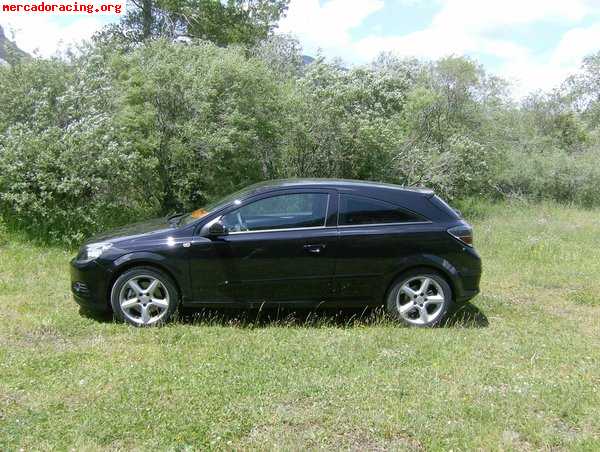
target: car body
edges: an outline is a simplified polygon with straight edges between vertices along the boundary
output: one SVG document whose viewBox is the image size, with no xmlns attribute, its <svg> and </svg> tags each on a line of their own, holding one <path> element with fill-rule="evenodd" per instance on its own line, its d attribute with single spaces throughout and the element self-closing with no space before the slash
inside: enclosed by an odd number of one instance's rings
<svg viewBox="0 0 600 452">
<path fill-rule="evenodd" d="M 170 281 L 177 295 L 176 304 L 189 307 L 254 307 L 270 304 L 316 307 L 374 306 L 384 304 L 392 284 L 399 276 L 416 269 L 431 272 L 447 282 L 453 302 L 464 302 L 478 294 L 482 260 L 468 241 L 460 239 L 460 231 L 470 231 L 470 227 L 459 214 L 431 191 L 371 182 L 328 179 L 292 179 L 264 182 L 247 188 L 192 214 L 130 225 L 98 236 L 86 242 L 71 263 L 72 292 L 76 301 L 83 307 L 100 310 L 115 310 L 111 298 L 115 283 L 124 272 L 140 267 L 154 269 Z"/>
</svg>

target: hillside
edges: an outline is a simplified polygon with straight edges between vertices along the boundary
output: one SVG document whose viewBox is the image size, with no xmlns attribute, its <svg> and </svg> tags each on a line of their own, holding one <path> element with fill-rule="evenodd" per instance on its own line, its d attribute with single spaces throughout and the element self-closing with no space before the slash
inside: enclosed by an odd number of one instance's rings
<svg viewBox="0 0 600 452">
<path fill-rule="evenodd" d="M 15 43 L 9 40 L 6 36 L 4 30 L 0 25 L 0 64 L 11 64 L 20 59 L 24 57 L 28 57 L 29 55 L 18 47 Z"/>
</svg>

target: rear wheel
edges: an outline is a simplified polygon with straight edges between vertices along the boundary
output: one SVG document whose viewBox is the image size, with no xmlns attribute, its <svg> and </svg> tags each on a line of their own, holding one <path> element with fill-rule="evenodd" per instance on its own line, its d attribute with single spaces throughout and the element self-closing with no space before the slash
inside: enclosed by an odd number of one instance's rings
<svg viewBox="0 0 600 452">
<path fill-rule="evenodd" d="M 136 267 L 125 272 L 115 281 L 111 293 L 111 303 L 114 313 L 119 319 L 136 326 L 153 326 L 162 324 L 169 320 L 177 308 L 179 297 L 177 289 L 171 278 L 163 272 L 150 267 Z"/>
<path fill-rule="evenodd" d="M 446 280 L 438 273 L 425 269 L 420 270 L 416 269 L 401 275 L 393 284 L 387 296 L 386 305 L 387 310 L 391 315 L 409 325 L 420 327 L 429 327 L 439 324 L 447 314 L 452 302 L 452 291 Z"/>
</svg>

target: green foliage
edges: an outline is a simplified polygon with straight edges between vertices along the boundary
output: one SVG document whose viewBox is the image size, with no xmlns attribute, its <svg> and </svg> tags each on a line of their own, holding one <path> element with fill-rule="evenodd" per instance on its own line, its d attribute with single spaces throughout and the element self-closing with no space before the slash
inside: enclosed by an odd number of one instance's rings
<svg viewBox="0 0 600 452">
<path fill-rule="evenodd" d="M 2 150 L 0 185 L 4 217 L 20 226 L 25 230 L 51 239 L 66 242 L 81 241 L 85 236 L 97 230 L 147 216 L 146 207 L 154 213 L 152 187 L 144 176 L 151 173 L 154 165 L 135 153 L 130 153 L 120 145 L 108 118 L 94 118 L 95 125 L 75 125 L 65 132 L 56 127 L 37 134 L 21 126 L 15 126 L 6 134 L 6 144 Z"/>
<path fill-rule="evenodd" d="M 43 238 L 65 242 L 80 241 L 84 236 L 101 229 L 128 221 L 139 216 L 145 217 L 156 211 L 156 184 L 147 183 L 157 162 L 141 155 L 125 140 L 121 128 L 112 115 L 110 82 L 93 57 L 75 66 L 57 61 L 36 61 L 0 71 L 0 83 L 3 108 L 0 117 L 0 209 L 6 221 Z"/>
<path fill-rule="evenodd" d="M 565 90 L 572 107 L 575 111 L 580 112 L 591 129 L 597 129 L 600 125 L 600 52 L 587 56 L 583 61 L 581 69 L 577 74 L 572 76 L 567 80 Z"/>
<path fill-rule="evenodd" d="M 127 13 L 119 23 L 107 27 L 96 37 L 102 41 L 115 41 L 128 48 L 135 48 L 137 44 L 153 39 L 162 38 L 172 39 L 182 35 L 189 37 L 210 41 L 221 46 L 236 44 L 252 45 L 268 37 L 276 25 L 280 17 L 285 14 L 289 0 L 134 0 L 129 3 Z"/>
<path fill-rule="evenodd" d="M 282 88 L 262 60 L 245 58 L 242 49 L 222 49 L 206 43 L 193 46 L 178 46 L 159 41 L 129 54 L 111 55 L 107 48 L 97 47 L 72 62 L 39 61 L 1 71 L 2 99 L 8 107 L 0 112 L 0 204 L 5 218 L 32 232 L 54 240 L 75 241 L 92 232 L 134 218 L 152 216 L 172 210 L 188 209 L 205 203 L 208 199 L 258 180 L 276 176 L 280 137 L 277 132 L 283 105 Z"/>
<path fill-rule="evenodd" d="M 41 238 L 72 243 L 93 232 L 128 221 L 194 208 L 255 181 L 283 177 L 342 177 L 429 186 L 453 201 L 468 197 L 529 197 L 592 205 L 600 204 L 600 171 L 597 166 L 599 133 L 592 118 L 575 104 L 574 78 L 560 90 L 531 96 L 518 106 L 508 98 L 506 84 L 467 58 L 450 57 L 431 63 L 382 55 L 370 66 L 348 69 L 320 58 L 304 67 L 298 42 L 284 36 L 273 36 L 254 47 L 221 47 L 203 40 L 181 45 L 158 39 L 126 51 L 115 52 L 113 45 L 98 41 L 67 60 L 30 60 L 0 70 L 0 209 L 6 222 Z M 594 83 L 578 81 L 578 88 L 591 90 Z M 594 101 L 590 93 L 587 106 L 590 112 Z"/>
<path fill-rule="evenodd" d="M 165 210 L 189 208 L 203 204 L 212 196 L 227 192 L 254 181 L 275 177 L 280 139 L 278 128 L 284 103 L 282 89 L 264 63 L 258 59 L 246 58 L 241 49 L 223 49 L 207 43 L 191 46 L 175 46 L 162 42 L 157 42 L 112 62 L 119 65 L 119 90 L 122 94 L 118 119 L 123 126 L 127 137 L 135 148 L 155 158 L 159 162 L 158 175 L 164 193 L 163 206 Z"/>
<path fill-rule="evenodd" d="M 0 248 L 6 244 L 8 243 L 8 239 L 9 235 L 8 229 L 1 217 L 0 219 Z"/>
<path fill-rule="evenodd" d="M 433 188 L 441 195 L 450 199 L 471 195 L 489 193 L 491 180 L 490 168 L 493 160 L 490 150 L 468 136 L 455 135 L 448 138 L 443 147 L 430 146 L 422 148 L 415 146 L 396 156 L 394 167 L 398 176 L 396 181 L 405 185 L 416 186 L 425 186 Z"/>
<path fill-rule="evenodd" d="M 560 148 L 568 152 L 572 153 L 581 151 L 589 141 L 588 133 L 583 120 L 572 108 L 564 94 L 558 91 L 548 93 L 536 93 L 531 95 L 524 100 L 521 115 L 524 122 L 523 137 L 527 137 L 531 146 L 535 146 L 542 151 L 550 147 Z"/>
<path fill-rule="evenodd" d="M 600 155 L 597 150 L 577 155 L 570 155 L 562 149 L 550 149 L 542 153 L 511 152 L 506 155 L 507 159 L 504 170 L 496 176 L 498 191 L 509 197 L 531 197 L 537 199 L 549 198 L 566 203 L 575 203 L 587 206 L 592 206 L 600 204 L 600 167 L 598 163 Z"/>
<path fill-rule="evenodd" d="M 303 77 L 299 80 L 293 102 L 293 120 L 289 122 L 290 141 L 286 150 L 285 174 L 290 176 L 339 177 L 365 179 L 381 179 L 386 177 L 395 147 L 403 135 L 399 113 L 403 106 L 401 99 L 403 92 L 402 81 L 389 76 L 362 69 L 358 69 L 348 72 L 319 60 L 309 66 Z"/>
</svg>

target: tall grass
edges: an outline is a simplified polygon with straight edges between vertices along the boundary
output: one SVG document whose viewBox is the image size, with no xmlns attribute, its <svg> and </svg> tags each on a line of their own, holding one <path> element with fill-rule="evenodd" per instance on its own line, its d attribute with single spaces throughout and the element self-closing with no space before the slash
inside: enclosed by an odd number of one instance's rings
<svg viewBox="0 0 600 452">
<path fill-rule="evenodd" d="M 179 320 L 161 329 L 135 329 L 103 317 L 82 316 L 69 296 L 67 266 L 70 250 L 38 246 L 8 237 L 0 249 L 0 449 L 184 449 L 417 449 L 448 450 L 499 449 L 506 450 L 559 449 L 597 450 L 600 446 L 600 354 L 600 297 L 600 250 L 597 246 L 599 211 L 557 205 L 513 202 L 479 205 L 473 200 L 460 206 L 475 226 L 477 247 L 485 262 L 481 295 L 452 314 L 443 327 L 426 330 L 401 327 L 377 311 L 307 312 L 274 311 L 184 311 Z"/>
</svg>

